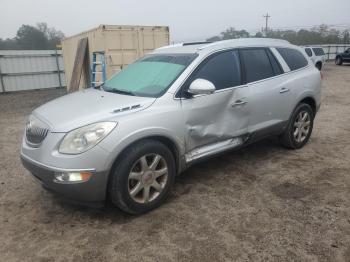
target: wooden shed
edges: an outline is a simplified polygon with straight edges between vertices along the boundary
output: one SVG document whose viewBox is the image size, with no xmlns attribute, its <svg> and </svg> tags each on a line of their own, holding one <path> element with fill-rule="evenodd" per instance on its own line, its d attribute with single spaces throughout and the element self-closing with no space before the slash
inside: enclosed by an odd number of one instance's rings
<svg viewBox="0 0 350 262">
<path fill-rule="evenodd" d="M 73 68 L 79 40 L 86 38 L 88 39 L 89 66 L 90 66 L 93 52 L 104 52 L 107 79 L 119 71 L 125 66 L 155 49 L 169 44 L 169 27 L 165 26 L 129 26 L 107 25 L 101 25 L 98 27 L 67 38 L 62 41 L 62 45 L 63 57 L 67 83 L 67 89 L 70 90 L 70 80 L 72 76 Z M 79 84 L 79 88 L 84 88 L 89 85 L 83 77 Z M 90 75 L 85 77 L 86 79 L 90 79 Z"/>
</svg>

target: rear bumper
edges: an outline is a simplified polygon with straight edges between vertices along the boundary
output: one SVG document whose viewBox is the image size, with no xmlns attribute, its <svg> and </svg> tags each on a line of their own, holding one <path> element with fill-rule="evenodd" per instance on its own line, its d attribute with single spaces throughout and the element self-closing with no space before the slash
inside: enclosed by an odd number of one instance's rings
<svg viewBox="0 0 350 262">
<path fill-rule="evenodd" d="M 92 177 L 88 181 L 84 182 L 66 184 L 54 182 L 55 173 L 60 172 L 65 172 L 70 170 L 46 166 L 46 165 L 39 163 L 26 156 L 23 154 L 21 154 L 21 160 L 23 165 L 44 188 L 70 202 L 81 205 L 95 207 L 99 207 L 104 206 L 106 195 L 107 188 L 108 172 L 93 172 Z M 77 171 L 76 169 L 71 171 Z"/>
</svg>

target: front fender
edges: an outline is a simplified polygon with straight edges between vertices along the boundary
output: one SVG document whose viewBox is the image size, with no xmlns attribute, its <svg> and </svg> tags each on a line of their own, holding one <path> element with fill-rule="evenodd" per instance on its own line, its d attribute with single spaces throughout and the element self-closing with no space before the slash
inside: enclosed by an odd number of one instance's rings
<svg viewBox="0 0 350 262">
<path fill-rule="evenodd" d="M 121 138 L 113 137 L 109 138 L 107 143 L 109 144 L 107 147 L 105 142 L 99 146 L 109 152 L 109 155 L 105 165 L 109 171 L 110 170 L 118 156 L 128 147 L 134 143 L 143 139 L 155 137 L 159 137 L 164 138 L 172 142 L 175 146 L 180 158 L 181 155 L 184 155 L 185 150 L 185 146 L 182 139 L 174 134 L 172 131 L 165 128 L 159 127 L 152 127 L 148 128 L 139 129 Z M 113 143 L 115 146 L 111 148 L 109 143 Z"/>
</svg>

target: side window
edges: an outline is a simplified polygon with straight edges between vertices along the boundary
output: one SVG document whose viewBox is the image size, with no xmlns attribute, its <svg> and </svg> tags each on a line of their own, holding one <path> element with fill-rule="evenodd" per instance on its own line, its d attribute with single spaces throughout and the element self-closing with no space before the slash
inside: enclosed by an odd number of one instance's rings
<svg viewBox="0 0 350 262">
<path fill-rule="evenodd" d="M 205 79 L 212 82 L 215 86 L 217 91 L 218 90 L 236 86 L 241 85 L 241 79 L 240 64 L 239 60 L 238 51 L 229 51 L 216 54 L 210 57 L 206 60 L 200 65 L 198 70 L 191 76 L 190 81 L 191 82 L 199 78 Z"/>
<path fill-rule="evenodd" d="M 312 57 L 312 52 L 310 48 L 305 48 L 305 51 L 309 57 Z"/>
<path fill-rule="evenodd" d="M 240 49 L 242 59 L 244 63 L 244 69 L 246 80 L 247 83 L 256 81 L 271 77 L 275 75 L 268 55 L 265 49 L 242 49 L 241 51 Z"/>
<path fill-rule="evenodd" d="M 313 48 L 313 50 L 316 56 L 321 56 L 325 55 L 325 54 L 322 48 Z"/>
<path fill-rule="evenodd" d="M 292 71 L 295 70 L 302 68 L 308 65 L 308 62 L 304 56 L 301 52 L 295 49 L 287 48 L 277 48 L 278 51 L 281 55 L 289 67 Z"/>
</svg>

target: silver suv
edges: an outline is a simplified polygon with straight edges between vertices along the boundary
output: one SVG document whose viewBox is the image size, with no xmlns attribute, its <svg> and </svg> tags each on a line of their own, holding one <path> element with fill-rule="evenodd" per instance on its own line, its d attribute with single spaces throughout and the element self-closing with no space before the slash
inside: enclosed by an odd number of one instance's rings
<svg viewBox="0 0 350 262">
<path fill-rule="evenodd" d="M 320 74 L 306 55 L 303 50 L 282 40 L 264 39 L 239 39 L 212 43 L 192 43 L 163 47 L 133 63 L 100 86 L 73 93 L 52 101 L 34 110 L 27 124 L 22 145 L 21 156 L 23 164 L 45 188 L 73 201 L 93 205 L 102 205 L 107 198 L 124 211 L 135 214 L 146 212 L 160 205 L 164 200 L 175 180 L 175 176 L 194 163 L 226 151 L 239 148 L 271 135 L 278 135 L 283 145 L 296 150 L 306 145 L 312 132 L 314 118 L 320 106 Z"/>
</svg>

